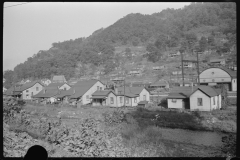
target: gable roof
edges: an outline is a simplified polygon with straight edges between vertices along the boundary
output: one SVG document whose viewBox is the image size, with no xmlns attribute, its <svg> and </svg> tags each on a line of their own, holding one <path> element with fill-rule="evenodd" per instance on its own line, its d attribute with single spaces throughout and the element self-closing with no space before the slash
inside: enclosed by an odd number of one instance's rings
<svg viewBox="0 0 240 160">
<path fill-rule="evenodd" d="M 20 87 L 20 91 L 23 91 L 27 89 L 32 87 L 33 86 L 37 83 L 38 83 L 43 86 L 45 86 L 40 82 L 42 81 L 37 80 L 36 81 L 30 82 L 24 84 Z"/>
<path fill-rule="evenodd" d="M 43 90 L 38 93 L 39 94 L 33 95 L 33 98 L 48 98 L 56 96 L 59 92 L 59 90 L 51 89 L 44 89 Z M 46 91 L 44 94 L 44 90 Z"/>
<path fill-rule="evenodd" d="M 99 90 L 95 91 L 92 95 L 93 96 L 106 96 L 111 92 L 115 94 L 112 90 Z"/>
<path fill-rule="evenodd" d="M 6 92 L 6 95 L 13 95 L 12 91 L 13 93 L 13 91 L 16 92 L 21 92 L 27 89 L 32 87 L 33 86 L 37 83 L 38 83 L 43 86 L 44 86 L 40 81 L 36 80 L 36 81 L 26 83 L 20 86 L 16 87 L 13 86 L 9 88 Z"/>
<path fill-rule="evenodd" d="M 78 98 L 85 94 L 94 84 L 98 82 L 98 80 L 83 80 L 85 81 L 80 81 L 75 84 L 72 86 L 75 90 L 75 94 L 71 95 L 70 98 Z"/>
<path fill-rule="evenodd" d="M 139 95 L 145 87 L 125 87 L 125 93 L 128 94 L 126 93 L 130 94 L 134 94 Z M 124 87 L 120 87 L 119 86 L 118 91 L 121 91 L 124 95 Z"/>
<path fill-rule="evenodd" d="M 64 85 L 65 84 L 67 84 L 70 88 L 71 86 L 65 82 L 59 82 L 57 83 L 51 83 L 45 88 L 51 89 L 49 88 L 54 89 L 58 89 L 58 87 L 60 87 Z"/>
<path fill-rule="evenodd" d="M 59 92 L 56 96 L 58 98 L 62 98 L 66 96 L 70 96 L 74 94 L 75 91 L 74 88 L 70 88 L 69 90 L 60 90 L 60 94 Z"/>
<path fill-rule="evenodd" d="M 213 88 L 209 86 L 205 86 L 201 85 L 203 86 L 197 86 L 189 87 L 183 86 L 185 87 L 176 87 L 171 90 L 167 98 L 187 98 L 191 96 L 195 91 L 199 90 L 201 91 L 210 97 L 219 95 L 220 93 L 221 92 L 217 91 Z"/>
<path fill-rule="evenodd" d="M 183 99 L 184 98 L 188 98 L 188 95 L 187 95 L 183 93 L 169 93 L 168 97 L 166 98 L 179 98 Z"/>
<path fill-rule="evenodd" d="M 190 96 L 197 90 L 200 90 L 201 91 L 210 97 L 217 96 L 220 94 L 213 88 L 209 86 L 199 86 Z"/>
<path fill-rule="evenodd" d="M 115 93 L 111 90 L 101 90 L 99 91 L 95 91 L 92 95 L 92 99 L 95 98 L 106 98 L 111 91 L 115 96 Z"/>
</svg>

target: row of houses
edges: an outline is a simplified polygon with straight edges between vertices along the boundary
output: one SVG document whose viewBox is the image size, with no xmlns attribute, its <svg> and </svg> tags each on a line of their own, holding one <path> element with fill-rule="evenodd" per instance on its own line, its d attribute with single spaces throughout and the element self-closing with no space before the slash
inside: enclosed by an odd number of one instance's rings
<svg viewBox="0 0 240 160">
<path fill-rule="evenodd" d="M 97 80 L 86 80 L 84 81 L 79 81 L 75 84 L 71 86 L 66 83 L 51 83 L 47 86 L 44 86 L 41 82 L 37 81 L 27 83 L 20 87 L 13 87 L 7 90 L 4 95 L 8 96 L 12 96 L 20 98 L 24 100 L 31 100 L 35 101 L 39 103 L 52 103 L 56 102 L 67 103 L 74 105 L 82 105 L 91 104 L 95 106 L 99 105 L 104 106 L 120 107 L 124 105 L 127 106 L 137 106 L 139 102 L 143 101 L 147 102 L 150 100 L 150 96 L 149 91 L 142 87 L 118 87 L 113 90 L 105 88 L 107 87 L 101 82 Z"/>
</svg>

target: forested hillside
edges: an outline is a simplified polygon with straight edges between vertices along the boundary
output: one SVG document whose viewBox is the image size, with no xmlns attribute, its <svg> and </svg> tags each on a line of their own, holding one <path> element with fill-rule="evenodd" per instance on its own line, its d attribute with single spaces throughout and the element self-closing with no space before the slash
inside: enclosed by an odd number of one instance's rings
<svg viewBox="0 0 240 160">
<path fill-rule="evenodd" d="M 207 49 L 211 49 L 215 50 L 219 53 L 225 53 L 236 46 L 236 4 L 231 2 L 224 3 L 212 3 L 193 3 L 181 9 L 167 9 L 151 15 L 134 14 L 130 14 L 120 19 L 112 25 L 106 28 L 102 28 L 96 31 L 90 36 L 86 38 L 80 38 L 57 43 L 53 43 L 51 49 L 44 51 L 40 51 L 27 59 L 25 62 L 16 66 L 13 71 L 8 71 L 2 76 L 7 78 L 6 84 L 10 84 L 14 81 L 18 81 L 27 78 L 50 78 L 51 75 L 58 74 L 64 75 L 68 79 L 71 77 L 79 77 L 88 74 L 93 74 L 96 69 L 102 68 L 106 75 L 119 65 L 119 57 L 115 54 L 115 47 L 120 46 L 145 46 L 148 52 L 147 57 L 149 61 L 155 62 L 161 59 L 162 53 L 177 47 L 181 52 L 196 49 L 203 51 Z"/>
</svg>

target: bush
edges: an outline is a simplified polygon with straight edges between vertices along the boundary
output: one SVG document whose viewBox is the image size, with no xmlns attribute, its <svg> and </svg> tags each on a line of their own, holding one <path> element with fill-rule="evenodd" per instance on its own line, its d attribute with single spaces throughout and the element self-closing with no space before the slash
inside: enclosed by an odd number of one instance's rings
<svg viewBox="0 0 240 160">
<path fill-rule="evenodd" d="M 107 123 L 109 125 L 113 125 L 119 123 L 121 123 L 123 121 L 124 117 L 124 112 L 121 110 L 114 110 L 113 112 L 109 111 L 102 114 L 104 118 L 105 123 Z"/>
</svg>

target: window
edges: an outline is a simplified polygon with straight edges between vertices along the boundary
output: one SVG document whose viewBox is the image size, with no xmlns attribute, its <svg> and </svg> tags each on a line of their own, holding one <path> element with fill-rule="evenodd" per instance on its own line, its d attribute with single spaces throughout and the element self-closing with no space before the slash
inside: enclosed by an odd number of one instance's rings
<svg viewBox="0 0 240 160">
<path fill-rule="evenodd" d="M 134 98 L 134 102 L 137 103 L 137 98 Z"/>
<path fill-rule="evenodd" d="M 121 91 L 118 91 L 118 94 L 121 94 Z"/>
<path fill-rule="evenodd" d="M 28 96 L 30 95 L 26 94 L 26 98 L 28 98 Z"/>
<path fill-rule="evenodd" d="M 97 86 L 97 90 L 99 90 L 99 86 Z"/>
<path fill-rule="evenodd" d="M 100 90 L 102 90 L 102 87 L 100 87 Z"/>
<path fill-rule="evenodd" d="M 145 102 L 146 98 L 146 95 L 143 95 L 143 99 Z"/>
<path fill-rule="evenodd" d="M 65 90 L 66 90 L 65 86 L 64 89 Z"/>
<path fill-rule="evenodd" d="M 26 90 L 26 94 L 27 93 L 30 91 Z"/>
<path fill-rule="evenodd" d="M 129 102 L 129 98 L 127 96 L 126 98 L 126 104 L 130 103 Z"/>
<path fill-rule="evenodd" d="M 198 98 L 197 101 L 198 106 L 202 106 L 202 98 Z"/>
<path fill-rule="evenodd" d="M 122 103 L 122 101 L 123 97 L 120 97 L 120 103 Z"/>
<path fill-rule="evenodd" d="M 213 100 L 213 105 L 215 105 L 215 98 L 217 97 L 214 97 Z"/>
<path fill-rule="evenodd" d="M 32 91 L 31 96 L 33 96 L 33 92 Z"/>
<path fill-rule="evenodd" d="M 40 88 L 36 87 L 36 91 L 40 90 L 38 89 Z"/>
<path fill-rule="evenodd" d="M 224 81 L 224 79 L 221 80 Z"/>
<path fill-rule="evenodd" d="M 113 97 L 110 97 L 111 104 L 115 103 L 114 102 L 114 101 Z"/>
<path fill-rule="evenodd" d="M 172 102 L 175 103 L 177 102 L 177 99 L 172 99 Z"/>
<path fill-rule="evenodd" d="M 212 78 L 212 82 L 215 82 L 214 78 L 213 80 Z"/>
</svg>

